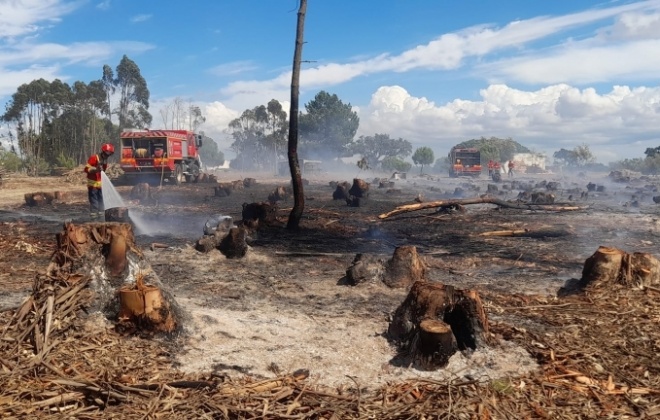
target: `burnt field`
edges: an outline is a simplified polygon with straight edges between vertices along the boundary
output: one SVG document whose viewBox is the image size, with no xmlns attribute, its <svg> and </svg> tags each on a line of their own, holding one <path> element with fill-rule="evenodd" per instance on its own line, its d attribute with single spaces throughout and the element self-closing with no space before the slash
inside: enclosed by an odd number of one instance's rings
<svg viewBox="0 0 660 420">
<path fill-rule="evenodd" d="M 194 249 L 208 219 L 227 215 L 240 222 L 243 203 L 264 202 L 277 186 L 289 186 L 286 178 L 230 172 L 220 176 L 222 182 L 254 177 L 256 184 L 216 197 L 215 184 L 201 183 L 154 189 L 150 203 L 130 201 L 131 186 L 116 187 L 133 217 L 135 240 L 158 278 L 185 312 L 184 330 L 172 338 L 119 335 L 110 319 L 84 311 L 57 321 L 56 342 L 41 365 L 25 358 L 32 352 L 31 342 L 13 343 L 16 331 L 4 328 L 0 359 L 0 413 L 7 416 L 59 416 L 143 418 L 394 418 L 440 417 L 455 418 L 651 418 L 660 413 L 660 365 L 657 361 L 660 285 L 628 286 L 615 283 L 560 297 L 556 294 L 569 280 L 582 278 L 585 261 L 603 245 L 632 253 L 655 254 L 660 236 L 659 206 L 653 201 L 660 180 L 636 176 L 615 182 L 606 174 L 583 174 L 569 177 L 552 174 L 520 175 L 496 184 L 486 179 L 453 179 L 443 176 L 389 180 L 381 189 L 376 174 L 332 175 L 308 179 L 301 230 L 293 232 L 283 229 L 293 201 L 278 201 L 275 223 L 249 233 L 249 250 L 243 258 L 229 259 L 216 249 L 204 254 Z M 424 280 L 479 292 L 487 313 L 493 345 L 454 354 L 444 368 L 425 371 L 396 363 L 397 348 L 385 337 L 393 314 L 408 294 L 408 288 L 391 288 L 376 281 L 350 286 L 345 275 L 358 253 L 389 259 L 397 248 L 413 245 L 427 269 Z M 56 248 L 55 237 L 65 221 L 85 225 L 87 208 L 84 185 L 67 183 L 57 178 L 14 178 L 0 187 L 0 307 L 3 323 L 8 326 L 22 300 L 31 295 L 35 278 L 45 271 Z M 357 176 L 370 183 L 369 197 L 356 208 L 332 197 L 331 181 L 350 181 Z M 478 203 L 422 209 L 379 218 L 399 206 L 443 200 L 470 200 L 487 194 L 512 206 Z M 66 190 L 66 198 L 47 205 L 28 207 L 22 202 L 24 192 Z M 515 201 L 525 191 L 554 195 L 552 206 L 530 205 Z"/>
</svg>

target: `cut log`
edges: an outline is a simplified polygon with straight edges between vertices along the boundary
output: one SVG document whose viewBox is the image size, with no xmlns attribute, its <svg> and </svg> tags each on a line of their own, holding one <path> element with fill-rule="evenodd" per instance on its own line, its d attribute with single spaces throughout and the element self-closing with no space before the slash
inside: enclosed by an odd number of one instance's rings
<svg viewBox="0 0 660 420">
<path fill-rule="evenodd" d="M 397 344 L 401 363 L 424 369 L 436 369 L 445 365 L 456 350 L 474 349 L 491 343 L 487 316 L 478 293 L 473 290 L 460 290 L 448 285 L 417 280 L 413 285 L 407 297 L 396 310 L 388 329 L 388 338 Z M 450 330 L 453 337 L 448 336 Z"/>
<path fill-rule="evenodd" d="M 135 285 L 129 285 L 121 287 L 119 291 L 120 310 L 118 317 L 119 321 L 125 325 L 129 323 L 136 326 L 143 331 L 161 332 L 170 333 L 176 329 L 176 319 L 168 301 L 164 296 L 160 288 L 148 284 L 144 284 L 141 276 L 137 277 Z"/>
<path fill-rule="evenodd" d="M 527 204 L 507 202 L 493 197 L 487 196 L 483 197 L 463 199 L 443 200 L 429 202 L 404 205 L 397 207 L 393 210 L 379 215 L 379 219 L 385 219 L 397 215 L 409 212 L 440 207 L 459 206 L 473 204 L 494 204 L 501 207 L 524 210 L 558 211 L 569 211 L 584 210 L 590 208 L 587 206 L 573 206 L 554 204 L 555 205 L 535 204 Z"/>
<path fill-rule="evenodd" d="M 660 261 L 651 254 L 638 252 L 631 254 L 617 248 L 602 246 L 585 261 L 581 278 L 575 285 L 569 285 L 559 292 L 563 294 L 588 289 L 611 287 L 616 284 L 629 287 L 650 287 L 660 283 Z"/>
</svg>

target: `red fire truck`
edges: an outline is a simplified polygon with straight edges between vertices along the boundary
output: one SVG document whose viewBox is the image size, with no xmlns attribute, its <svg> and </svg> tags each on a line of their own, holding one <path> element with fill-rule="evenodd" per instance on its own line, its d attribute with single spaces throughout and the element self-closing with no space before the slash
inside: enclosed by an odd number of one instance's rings
<svg viewBox="0 0 660 420">
<path fill-rule="evenodd" d="M 124 173 L 125 180 L 133 183 L 157 176 L 164 180 L 174 182 L 177 186 L 184 181 L 189 182 L 194 181 L 201 171 L 201 163 L 199 155 L 199 149 L 202 145 L 202 135 L 186 130 L 129 130 L 121 133 L 120 140 L 121 147 L 120 166 Z"/>
<path fill-rule="evenodd" d="M 482 171 L 480 151 L 475 148 L 467 148 L 453 147 L 448 155 L 449 165 L 449 177 L 468 176 L 479 177 Z"/>
</svg>

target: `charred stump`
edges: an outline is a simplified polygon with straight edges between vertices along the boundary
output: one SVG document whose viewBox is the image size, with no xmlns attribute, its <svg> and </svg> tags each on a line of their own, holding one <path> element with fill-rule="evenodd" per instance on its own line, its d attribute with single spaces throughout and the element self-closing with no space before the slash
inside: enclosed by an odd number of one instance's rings
<svg viewBox="0 0 660 420">
<path fill-rule="evenodd" d="M 349 199 L 349 194 L 348 192 L 350 185 L 348 182 L 341 182 L 343 183 L 338 183 L 335 187 L 335 191 L 334 191 L 332 196 L 334 201 L 335 200 L 344 200 Z"/>
<path fill-rule="evenodd" d="M 66 223 L 62 232 L 56 235 L 57 245 L 47 271 L 47 277 L 58 278 L 75 276 L 89 278 L 89 289 L 94 296 L 87 308 L 87 312 L 100 311 L 110 319 L 117 320 L 116 328 L 123 332 L 133 332 L 150 333 L 158 332 L 171 333 L 178 329 L 182 312 L 177 306 L 171 294 L 166 291 L 134 242 L 133 229 L 129 223 L 90 223 L 79 225 Z M 132 312 L 128 308 L 135 308 Z"/>
<path fill-rule="evenodd" d="M 24 199 L 26 204 L 31 207 L 47 205 L 51 204 L 55 201 L 62 201 L 66 197 L 65 193 L 58 191 L 52 192 L 44 192 L 28 193 L 24 194 Z"/>
<path fill-rule="evenodd" d="M 349 195 L 360 198 L 367 198 L 369 195 L 369 184 L 365 181 L 361 179 L 355 178 L 351 187 L 348 192 Z"/>
<path fill-rule="evenodd" d="M 143 183 L 139 183 L 132 187 L 129 196 L 130 200 L 138 200 L 142 204 L 149 203 L 152 199 L 152 194 L 150 184 L 145 182 Z"/>
<path fill-rule="evenodd" d="M 109 208 L 104 211 L 105 221 L 108 222 L 131 223 L 131 221 L 129 213 L 129 209 L 125 207 L 117 207 L 113 208 Z"/>
<path fill-rule="evenodd" d="M 242 210 L 242 224 L 252 229 L 258 229 L 262 227 L 272 226 L 277 220 L 277 205 L 270 202 L 256 202 L 254 203 L 244 203 Z"/>
<path fill-rule="evenodd" d="M 365 254 L 357 254 L 351 265 L 346 271 L 346 279 L 348 284 L 352 285 L 356 285 L 367 282 L 382 282 L 390 288 L 404 288 L 408 287 L 415 282 L 424 279 L 427 271 L 425 264 L 419 257 L 415 246 L 403 246 L 395 249 L 394 253 L 391 259 L 387 260 L 377 256 Z"/>
<path fill-rule="evenodd" d="M 272 204 L 274 204 L 278 202 L 279 201 L 285 201 L 287 200 L 289 195 L 286 188 L 283 186 L 278 186 L 273 192 L 269 194 L 268 198 L 268 202 Z"/>
<path fill-rule="evenodd" d="M 458 350 L 476 349 L 489 343 L 489 328 L 487 316 L 478 293 L 473 290 L 460 290 L 448 285 L 423 281 L 414 282 L 408 295 L 395 312 L 388 328 L 388 338 L 399 346 L 398 363 L 426 370 L 434 370 L 446 365 L 452 355 Z"/>
<path fill-rule="evenodd" d="M 569 283 L 558 293 L 562 295 L 582 291 L 586 289 L 595 289 L 612 287 L 616 285 L 627 287 L 642 288 L 660 283 L 660 261 L 652 254 L 636 252 L 631 254 L 613 247 L 600 246 L 594 254 L 585 260 L 581 279 Z"/>
<path fill-rule="evenodd" d="M 220 242 L 217 247 L 223 255 L 230 259 L 235 258 L 241 258 L 245 256 L 248 250 L 247 237 L 247 229 L 243 226 L 235 228 L 231 228 L 228 233 Z"/>
<path fill-rule="evenodd" d="M 425 279 L 427 269 L 423 261 L 420 259 L 415 246 L 408 245 L 396 248 L 391 259 L 386 263 L 385 270 L 383 277 L 383 281 L 389 288 L 404 288 L 408 287 L 417 281 Z"/>
<path fill-rule="evenodd" d="M 257 184 L 257 182 L 255 178 L 245 178 L 243 181 L 244 186 L 245 188 L 249 188 Z"/>
</svg>

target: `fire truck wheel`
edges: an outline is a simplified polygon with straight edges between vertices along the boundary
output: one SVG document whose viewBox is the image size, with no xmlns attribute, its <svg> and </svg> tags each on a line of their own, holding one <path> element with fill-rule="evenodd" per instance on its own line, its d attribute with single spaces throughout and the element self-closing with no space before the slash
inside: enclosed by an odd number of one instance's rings
<svg viewBox="0 0 660 420">
<path fill-rule="evenodd" d="M 183 183 L 184 179 L 183 169 L 181 165 L 177 164 L 174 169 L 174 181 L 175 185 L 179 185 Z"/>
</svg>

